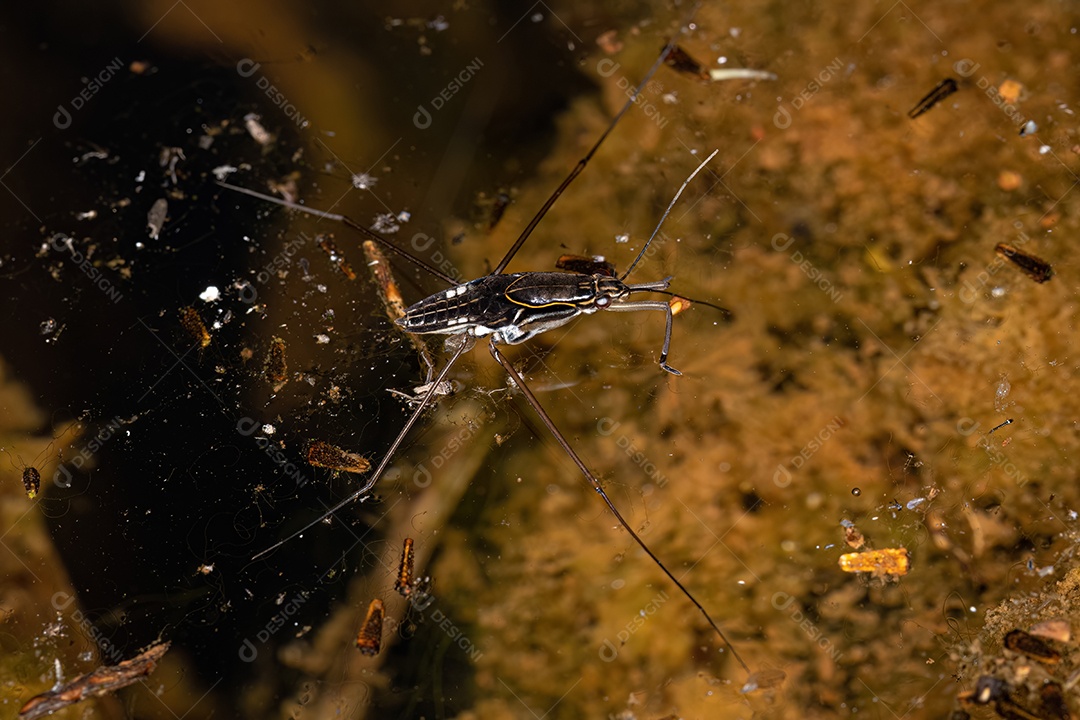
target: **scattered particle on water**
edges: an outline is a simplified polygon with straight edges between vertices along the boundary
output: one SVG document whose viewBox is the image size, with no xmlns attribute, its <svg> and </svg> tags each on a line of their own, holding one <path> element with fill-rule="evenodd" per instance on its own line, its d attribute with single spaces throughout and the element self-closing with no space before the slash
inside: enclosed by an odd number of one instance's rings
<svg viewBox="0 0 1080 720">
<path fill-rule="evenodd" d="M 388 234 L 396 233 L 401 228 L 397 223 L 397 219 L 395 215 L 391 213 L 382 213 L 375 216 L 372 223 L 372 230 Z"/>
<path fill-rule="evenodd" d="M 408 211 L 401 211 L 396 217 L 397 221 L 401 223 L 405 223 L 410 221 L 411 217 L 411 213 Z"/>
<path fill-rule="evenodd" d="M 727 462 L 721 462 L 718 468 L 720 472 L 726 473 L 731 470 L 731 464 Z"/>
<path fill-rule="evenodd" d="M 729 59 L 725 56 L 719 56 L 717 59 L 717 64 L 723 65 L 724 63 L 725 65 L 728 60 Z"/>
<path fill-rule="evenodd" d="M 1005 401 L 1011 389 L 1011 385 L 1006 375 L 1002 375 L 997 386 L 995 394 L 995 409 L 1000 412 L 1006 407 Z"/>
<path fill-rule="evenodd" d="M 861 495 L 861 489 L 857 487 L 853 488 L 852 487 L 851 493 L 852 495 L 857 497 Z"/>
<path fill-rule="evenodd" d="M 276 428 L 271 424 L 264 424 L 261 429 L 264 434 L 268 435 L 272 435 L 276 432 Z"/>
<path fill-rule="evenodd" d="M 220 293 L 218 287 L 210 285 L 199 295 L 200 299 L 206 302 L 213 302 L 220 299 Z"/>
<path fill-rule="evenodd" d="M 223 181 L 231 174 L 237 172 L 238 168 L 227 164 L 216 167 L 212 169 L 212 173 L 218 181 Z"/>
<path fill-rule="evenodd" d="M 905 507 L 909 510 L 913 510 L 925 501 L 925 498 L 917 498 L 911 500 L 907 503 Z"/>
<path fill-rule="evenodd" d="M 618 590 L 623 588 L 626 584 L 625 580 L 621 579 L 617 579 L 612 581 L 610 585 L 613 590 Z"/>
<path fill-rule="evenodd" d="M 167 217 L 168 209 L 168 201 L 164 198 L 159 198 L 153 204 L 147 216 L 147 227 L 151 239 L 158 239 Z"/>
<path fill-rule="evenodd" d="M 1052 148 L 1048 145 L 1043 145 L 1039 147 L 1039 154 L 1044 155 L 1049 154 Z"/>
<path fill-rule="evenodd" d="M 371 190 L 376 184 L 379 179 L 367 173 L 365 173 L 352 175 L 352 183 L 355 188 L 363 190 Z"/>
<path fill-rule="evenodd" d="M 40 323 L 40 331 L 42 335 L 47 335 L 51 334 L 55 331 L 57 327 L 57 323 L 55 319 L 50 318 Z"/>
<path fill-rule="evenodd" d="M 625 234 L 620 234 L 615 236 L 616 243 L 625 243 L 629 242 L 630 236 L 624 233 Z"/>
<path fill-rule="evenodd" d="M 1038 131 L 1037 125 L 1034 121 L 1030 120 L 1021 127 L 1019 134 L 1022 138 L 1033 134 Z"/>
<path fill-rule="evenodd" d="M 317 334 L 315 337 L 317 344 L 328 344 L 330 341 L 330 336 L 323 334 Z"/>
<path fill-rule="evenodd" d="M 530 18 L 531 22 L 538 23 L 543 20 L 543 14 L 538 12 L 533 14 Z"/>
<path fill-rule="evenodd" d="M 260 123 L 261 118 L 258 114 L 250 113 L 244 117 L 245 126 L 252 138 L 259 144 L 265 146 L 269 144 L 273 139 L 272 135 Z"/>
</svg>

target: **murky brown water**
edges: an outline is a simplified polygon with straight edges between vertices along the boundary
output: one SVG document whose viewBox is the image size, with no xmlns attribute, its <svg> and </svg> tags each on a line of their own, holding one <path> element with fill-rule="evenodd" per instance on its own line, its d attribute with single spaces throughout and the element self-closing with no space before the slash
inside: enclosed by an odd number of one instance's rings
<svg viewBox="0 0 1080 720">
<path fill-rule="evenodd" d="M 942 717 L 985 675 L 1007 688 L 992 699 L 1040 717 L 1063 717 L 1045 693 L 1057 683 L 1068 707 L 1077 709 L 1074 641 L 1049 640 L 1062 659 L 1053 664 L 1001 650 L 1005 633 L 1075 616 L 1076 491 L 1069 459 L 1077 452 L 1071 342 L 1076 336 L 1072 200 L 1078 163 L 1075 11 L 1064 5 L 877 4 L 701 7 L 683 47 L 704 63 L 769 70 L 778 80 L 708 83 L 664 68 L 509 267 L 548 270 L 562 252 L 601 254 L 625 268 L 684 179 L 713 148 L 720 154 L 689 186 L 632 281 L 674 276 L 673 290 L 732 309 L 733 323 L 703 305 L 676 317 L 670 362 L 685 374 L 672 379 L 655 366 L 664 327 L 660 313 L 600 314 L 543 335 L 512 354 L 542 402 L 646 542 L 719 621 L 753 671 L 786 674 L 782 684 L 743 694 L 746 676 L 692 607 L 628 537 L 481 347 L 455 371 L 467 390 L 439 405 L 380 487 L 382 504 L 349 515 L 365 552 L 303 540 L 297 554 L 248 565 L 249 557 L 322 507 L 274 489 L 273 466 L 236 481 L 215 469 L 260 451 L 236 433 L 205 444 L 206 464 L 152 448 L 146 476 L 239 484 L 205 513 L 229 515 L 235 538 L 203 524 L 200 512 L 170 529 L 190 550 L 186 575 L 112 579 L 113 592 L 130 604 L 187 590 L 187 600 L 164 601 L 140 621 L 179 641 L 171 659 L 149 682 L 173 711 L 258 717 L 734 717 Z M 265 153 L 281 174 L 301 165 L 310 205 L 331 208 L 347 187 L 343 166 L 378 177 L 372 193 L 355 192 L 337 206 L 365 223 L 384 211 L 413 213 L 396 238 L 468 279 L 485 273 L 618 110 L 684 11 L 663 5 L 543 10 L 535 18 L 469 5 L 399 25 L 356 10 L 243 16 L 191 4 L 223 43 L 204 42 L 191 18 L 164 25 L 154 47 L 198 47 L 227 66 L 246 53 L 313 125 L 298 134 L 304 161 L 290 161 L 289 140 Z M 199 368 L 236 386 L 236 414 L 276 424 L 284 456 L 297 456 L 314 433 L 376 456 L 404 415 L 381 391 L 417 377 L 409 347 L 386 334 L 370 286 L 342 281 L 318 250 L 307 249 L 310 270 L 259 286 L 268 305 L 233 338 L 219 333 Z M 5 581 L 6 599 L 33 587 L 37 601 L 8 601 L 11 652 L 22 650 L 7 686 L 10 709 L 50 686 L 58 643 L 44 632 L 57 613 L 14 564 Z M 390 588 L 404 536 L 416 538 L 419 562 L 434 579 L 431 604 L 413 609 L 392 641 L 407 608 Z M 281 335 L 289 345 L 290 367 L 305 373 L 274 394 L 240 355 Z M 911 571 L 896 580 L 842 571 L 839 556 L 866 549 L 906 548 Z M 386 600 L 389 624 L 382 656 L 364 659 L 351 644 L 372 596 Z M 1055 276 L 1040 285 L 994 253 L 1002 242 L 1049 261 Z M 102 535 L 126 537 L 169 503 L 174 481 Z M 87 624 L 69 621 L 69 636 L 115 636 L 137 621 L 109 618 L 114 597 Z M 332 231 L 358 271 L 363 264 L 349 234 L 300 217 L 286 233 Z M 959 90 L 916 119 L 907 112 L 949 76 Z M 514 200 L 491 232 L 477 207 L 501 190 Z M 163 327 L 195 299 L 178 291 L 151 324 Z M 440 285 L 404 271 L 410 302 Z M 291 518 L 289 528 L 258 527 L 256 506 Z M 17 472 L 4 474 L 8 508 L 24 502 Z M 549 129 L 539 120 L 564 89 L 568 107 Z M 56 536 L 79 519 L 43 504 Z M 137 717 L 163 716 L 146 693 L 131 696 Z M 262 166 L 234 181 L 252 187 L 275 175 Z M 275 232 L 259 227 L 256 249 L 273 256 Z M 263 121 L 274 128 L 283 109 L 264 96 Z M 352 51 L 349 27 L 361 46 L 381 42 L 382 57 Z M 262 652 L 256 663 L 234 659 L 244 640 Z M 601 51 L 594 38 L 611 29 L 620 51 Z M 154 638 L 132 631 L 123 658 Z M 72 674 L 95 666 L 76 654 L 63 662 Z M 142 416 L 166 423 L 167 408 L 139 406 Z M 304 609 L 258 638 L 291 605 Z M 218 575 L 196 576 L 198 564 L 217 560 Z M 70 591 L 60 573 L 36 584 Z M 332 384 L 347 386 L 345 403 L 329 401 Z M 102 502 L 78 527 L 103 518 Z M 226 647 L 209 650 L 205 628 Z M 270 505 L 252 488 L 270 486 Z"/>
</svg>

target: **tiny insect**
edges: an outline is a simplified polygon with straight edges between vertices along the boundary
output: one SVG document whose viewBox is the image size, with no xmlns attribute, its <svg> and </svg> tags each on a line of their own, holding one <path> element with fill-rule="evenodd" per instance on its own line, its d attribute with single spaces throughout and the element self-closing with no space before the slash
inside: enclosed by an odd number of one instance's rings
<svg viewBox="0 0 1080 720">
<path fill-rule="evenodd" d="M 50 454 L 55 443 L 71 429 L 77 429 L 78 425 L 74 424 L 55 437 L 34 459 L 32 463 L 25 462 L 21 455 L 12 456 L 11 452 L 4 448 L 0 448 L 8 457 L 11 465 L 20 475 L 24 490 L 28 499 L 34 499 L 40 494 L 41 486 L 41 469 L 44 464 L 44 459 Z M 62 455 L 58 450 L 55 456 L 59 459 Z"/>
<path fill-rule="evenodd" d="M 1013 246 L 1004 243 L 1000 243 L 995 246 L 995 252 L 1002 258 L 1010 262 L 1027 275 L 1034 281 L 1038 283 L 1044 283 L 1051 279 L 1054 273 L 1050 264 L 1035 256 L 1024 252 Z"/>
<path fill-rule="evenodd" d="M 1014 420 L 1010 418 L 991 429 L 988 434 L 991 434 L 997 430 L 1008 425 L 1013 424 Z"/>
<path fill-rule="evenodd" d="M 934 106 L 958 90 L 957 82 L 952 78 L 946 78 L 941 81 L 908 112 L 909 119 L 915 119 L 928 111 Z"/>
<path fill-rule="evenodd" d="M 365 619 L 356 639 L 356 645 L 362 654 L 369 656 L 377 655 L 381 648 L 382 631 L 384 616 L 384 605 L 382 599 L 376 598 L 370 602 Z"/>
</svg>

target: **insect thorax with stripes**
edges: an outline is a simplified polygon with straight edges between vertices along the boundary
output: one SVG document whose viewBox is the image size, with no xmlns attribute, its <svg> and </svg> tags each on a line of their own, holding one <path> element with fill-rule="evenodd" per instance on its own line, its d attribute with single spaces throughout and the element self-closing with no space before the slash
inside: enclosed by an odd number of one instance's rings
<svg viewBox="0 0 1080 720">
<path fill-rule="evenodd" d="M 542 332 L 562 325 L 581 314 L 590 314 L 624 298 L 631 292 L 631 288 L 617 278 L 599 274 L 588 275 L 557 272 L 528 272 L 522 273 L 489 275 L 429 296 L 408 308 L 405 316 L 396 322 L 405 330 L 412 333 L 470 334 L 475 338 L 494 334 L 497 342 L 509 344 L 521 343 Z"/>
</svg>

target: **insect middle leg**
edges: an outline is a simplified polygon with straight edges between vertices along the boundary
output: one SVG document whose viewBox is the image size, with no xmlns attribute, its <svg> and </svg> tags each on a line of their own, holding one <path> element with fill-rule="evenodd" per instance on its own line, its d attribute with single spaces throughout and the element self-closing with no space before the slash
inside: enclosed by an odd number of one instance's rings
<svg viewBox="0 0 1080 720">
<path fill-rule="evenodd" d="M 673 314 L 670 304 L 666 301 L 657 301 L 641 300 L 639 301 L 621 301 L 608 306 L 607 311 L 628 312 L 643 310 L 660 310 L 666 312 L 666 322 L 665 335 L 659 362 L 661 369 L 675 376 L 682 376 L 681 372 L 667 364 L 673 325 Z"/>
</svg>

